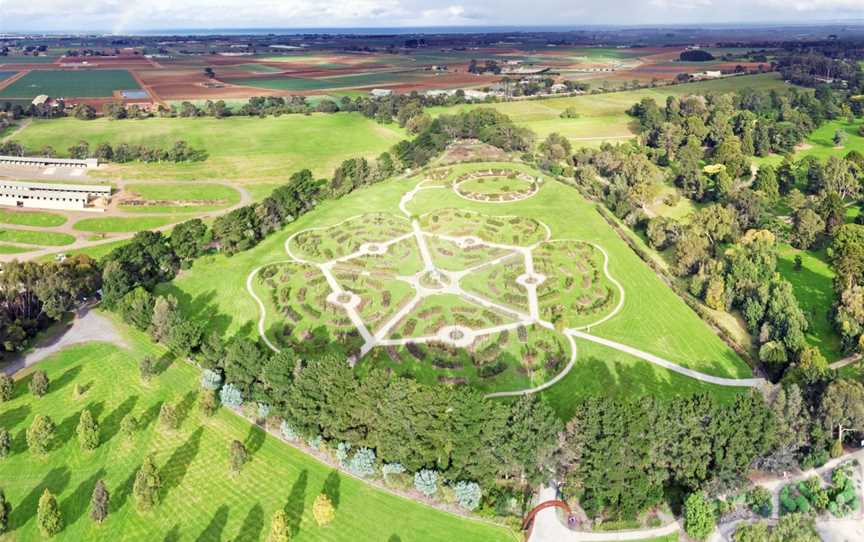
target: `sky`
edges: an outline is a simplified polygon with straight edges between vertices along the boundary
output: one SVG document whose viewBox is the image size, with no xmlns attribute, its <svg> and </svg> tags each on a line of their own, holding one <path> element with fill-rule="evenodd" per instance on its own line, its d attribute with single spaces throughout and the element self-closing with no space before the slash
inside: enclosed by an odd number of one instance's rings
<svg viewBox="0 0 864 542">
<path fill-rule="evenodd" d="M 449 0 L 0 0 L 0 31 L 107 31 L 116 33 L 183 28 L 295 28 L 457 26 L 581 25 L 604 24 L 637 25 L 755 22 L 794 22 L 839 21 L 864 18 L 864 0 L 473 0 L 469 1 Z"/>
</svg>

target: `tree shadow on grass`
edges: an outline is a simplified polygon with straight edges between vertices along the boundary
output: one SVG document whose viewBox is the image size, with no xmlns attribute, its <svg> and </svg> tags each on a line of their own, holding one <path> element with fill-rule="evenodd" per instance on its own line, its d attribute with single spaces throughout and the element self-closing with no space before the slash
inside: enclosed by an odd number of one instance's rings
<svg viewBox="0 0 864 542">
<path fill-rule="evenodd" d="M 292 486 L 285 509 L 289 527 L 293 537 L 298 533 L 305 507 L 305 495 L 308 484 L 308 471 L 304 469 Z"/>
<path fill-rule="evenodd" d="M 179 525 L 175 523 L 162 539 L 162 542 L 179 542 L 180 540 Z"/>
<path fill-rule="evenodd" d="M 266 437 L 265 431 L 256 425 L 251 424 L 247 436 L 244 442 L 247 452 L 251 455 L 253 455 L 261 449 Z"/>
<path fill-rule="evenodd" d="M 171 282 L 159 286 L 158 290 L 161 295 L 171 294 L 178 300 L 178 307 L 189 320 L 206 322 L 209 329 L 216 331 L 223 336 L 232 323 L 232 317 L 217 312 L 217 304 L 213 301 L 218 297 L 217 292 L 213 290 L 200 294 L 194 298 Z"/>
<path fill-rule="evenodd" d="M 74 492 L 65 499 L 60 505 L 65 525 L 73 525 L 86 511 L 94 488 L 98 480 L 104 477 L 105 473 L 104 469 L 100 469 L 87 479 L 80 482 Z"/>
<path fill-rule="evenodd" d="M 164 482 L 161 492 L 163 498 L 171 490 L 181 485 L 189 467 L 199 453 L 201 439 L 203 434 L 203 428 L 199 427 L 182 445 L 176 448 L 164 466 L 161 470 L 160 474 Z"/>
<path fill-rule="evenodd" d="M 0 413 L 0 428 L 5 429 L 10 431 L 21 423 L 26 420 L 31 411 L 30 405 L 21 405 L 7 411 Z"/>
<path fill-rule="evenodd" d="M 264 525 L 264 514 L 260 503 L 256 503 L 250 509 L 244 519 L 241 528 L 233 542 L 256 542 L 260 540 Z"/>
<path fill-rule="evenodd" d="M 396 534 L 392 534 L 388 539 L 387 542 L 401 542 L 401 537 Z"/>
<path fill-rule="evenodd" d="M 178 423 L 178 426 L 181 426 L 190 413 L 197 397 L 197 390 L 191 390 L 185 394 L 181 400 L 176 404 L 176 411 Z"/>
<path fill-rule="evenodd" d="M 167 351 L 156 360 L 153 367 L 154 374 L 157 376 L 162 374 L 169 369 L 175 360 L 175 355 L 171 351 Z"/>
<path fill-rule="evenodd" d="M 143 412 L 138 420 L 139 424 L 139 430 L 142 431 L 147 429 L 158 417 L 164 401 L 157 401 L 151 405 L 148 409 Z"/>
<path fill-rule="evenodd" d="M 138 395 L 134 395 L 127 398 L 105 418 L 101 425 L 103 441 L 106 442 L 113 438 L 119 432 L 122 421 L 133 409 L 138 399 Z"/>
<path fill-rule="evenodd" d="M 50 383 L 49 388 L 49 393 L 55 392 L 61 390 L 73 381 L 81 371 L 81 365 L 77 365 L 68 369 L 58 378 Z"/>
<path fill-rule="evenodd" d="M 132 492 L 136 475 L 139 468 L 139 466 L 135 466 L 131 471 L 129 475 L 115 490 L 111 492 L 111 498 L 109 504 L 111 511 L 115 512 L 121 509 L 125 504 Z"/>
<path fill-rule="evenodd" d="M 328 476 L 323 485 L 322 492 L 329 497 L 335 509 L 338 509 L 340 501 L 340 493 L 341 477 L 338 471 L 334 469 Z"/>
<path fill-rule="evenodd" d="M 24 497 L 20 503 L 13 507 L 10 517 L 10 530 L 14 531 L 24 525 L 32 518 L 36 516 L 39 498 L 47 487 L 55 496 L 61 493 L 66 487 L 70 480 L 70 475 L 67 467 L 56 467 L 49 472 L 38 484 L 34 486 L 28 494 Z"/>
<path fill-rule="evenodd" d="M 211 542 L 221 540 L 223 531 L 228 521 L 229 510 L 226 505 L 222 505 L 218 509 L 209 523 L 196 539 L 196 542 Z"/>
</svg>

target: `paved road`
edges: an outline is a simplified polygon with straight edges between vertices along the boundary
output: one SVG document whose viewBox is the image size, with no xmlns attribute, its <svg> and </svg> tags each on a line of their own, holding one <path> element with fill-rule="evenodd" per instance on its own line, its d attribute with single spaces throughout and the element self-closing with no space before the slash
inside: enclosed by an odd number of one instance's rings
<svg viewBox="0 0 864 542">
<path fill-rule="evenodd" d="M 92 310 L 86 308 L 81 310 L 66 328 L 54 334 L 27 353 L 20 355 L 11 362 L 0 369 L 4 373 L 10 375 L 38 363 L 52 354 L 72 345 L 91 342 L 107 342 L 118 345 L 125 346 L 125 342 L 123 338 L 117 331 L 113 323 L 107 318 L 98 314 Z"/>
</svg>

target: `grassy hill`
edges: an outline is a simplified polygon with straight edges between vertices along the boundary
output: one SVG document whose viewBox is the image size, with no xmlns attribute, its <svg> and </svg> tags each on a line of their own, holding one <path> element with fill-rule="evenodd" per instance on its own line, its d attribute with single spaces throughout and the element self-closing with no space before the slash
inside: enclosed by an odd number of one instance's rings
<svg viewBox="0 0 864 542">
<path fill-rule="evenodd" d="M 264 118 L 251 117 L 208 118 L 158 118 L 117 121 L 102 118 L 85 122 L 72 118 L 34 121 L 14 138 L 30 151 L 37 152 L 48 144 L 63 155 L 70 146 L 84 139 L 93 147 L 104 142 L 114 145 L 125 143 L 163 148 L 183 139 L 193 148 L 206 150 L 210 157 L 203 162 L 183 164 L 166 163 L 154 164 L 133 163 L 124 165 L 114 164 L 95 175 L 107 178 L 192 180 L 223 179 L 245 182 L 258 181 L 284 181 L 297 169 L 310 168 L 317 175 L 330 175 L 343 159 L 360 156 L 376 156 L 404 137 L 398 127 L 380 125 L 358 114 L 334 114 L 288 115 Z"/>
<path fill-rule="evenodd" d="M 101 342 L 71 347 L 38 364 L 51 378 L 50 393 L 37 399 L 27 391 L 28 375 L 19 375 L 12 401 L 0 404 L 0 426 L 13 433 L 13 454 L 0 462 L 0 484 L 12 506 L 11 532 L 0 536 L 0 542 L 19 542 L 41 539 L 36 523 L 37 500 L 45 487 L 57 496 L 66 526 L 56 540 L 168 541 L 261 540 L 269 531 L 271 516 L 279 508 L 286 509 L 292 528 L 292 541 L 416 540 L 429 541 L 507 541 L 515 538 L 503 528 L 454 516 L 389 493 L 334 470 L 286 444 L 243 419 L 223 409 L 210 419 L 200 414 L 198 404 L 198 370 L 187 364 L 164 358 L 164 351 L 136 332 L 124 331 L 128 349 Z M 160 505 L 148 513 L 138 512 L 131 493 L 134 476 L 146 455 L 152 453 L 163 480 Z M 49 415 L 58 426 L 56 444 L 44 458 L 34 457 L 27 449 L 25 433 L 36 414 Z M 74 434 L 82 408 L 89 408 L 101 426 L 101 445 L 93 452 L 82 452 Z M 103 478 L 111 495 L 110 514 L 100 527 L 88 518 L 90 495 L 97 480 Z M 322 529 L 312 519 L 312 502 L 324 487 L 338 505 L 335 522 Z M 234 439 L 244 442 L 252 459 L 237 476 L 228 474 L 228 445 Z M 137 362 L 147 354 L 162 358 L 163 372 L 146 385 L 140 381 Z M 161 403 L 168 401 L 178 405 L 182 422 L 178 430 L 165 429 L 157 419 Z M 142 426 L 131 439 L 120 432 L 121 421 L 129 415 L 140 418 Z M 80 398 L 74 395 L 76 384 L 87 390 Z"/>
</svg>

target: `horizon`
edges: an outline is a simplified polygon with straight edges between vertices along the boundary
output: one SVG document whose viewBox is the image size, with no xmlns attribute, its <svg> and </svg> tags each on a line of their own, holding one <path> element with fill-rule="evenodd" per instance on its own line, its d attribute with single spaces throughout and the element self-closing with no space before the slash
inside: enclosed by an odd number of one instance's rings
<svg viewBox="0 0 864 542">
<path fill-rule="evenodd" d="M 325 5 L 306 0 L 275 1 L 271 0 L 189 0 L 181 4 L 166 0 L 155 0 L 145 4 L 119 4 L 112 0 L 47 0 L 38 4 L 22 0 L 3 0 L 4 17 L 0 22 L 0 33 L 99 33 L 125 35 L 222 30 L 259 32 L 263 30 L 378 29 L 430 28 L 463 31 L 468 28 L 622 28 L 670 28 L 692 25 L 720 28 L 733 25 L 794 26 L 847 25 L 856 26 L 862 23 L 860 0 L 675 0 L 585 0 L 574 6 L 559 0 L 537 0 L 527 14 L 523 3 L 512 0 L 476 0 L 462 4 L 430 0 L 339 0 Z"/>
</svg>

